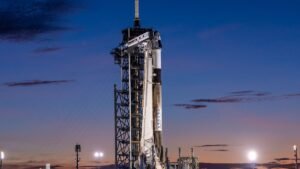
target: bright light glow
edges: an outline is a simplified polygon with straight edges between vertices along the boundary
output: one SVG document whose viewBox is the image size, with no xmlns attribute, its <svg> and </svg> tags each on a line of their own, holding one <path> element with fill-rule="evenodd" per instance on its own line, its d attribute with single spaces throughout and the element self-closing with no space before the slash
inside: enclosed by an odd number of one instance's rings
<svg viewBox="0 0 300 169">
<path fill-rule="evenodd" d="M 5 156 L 4 152 L 2 151 L 1 150 L 0 155 L 1 160 L 4 160 Z"/>
<path fill-rule="evenodd" d="M 104 155 L 104 153 L 102 152 L 95 152 L 94 155 L 95 158 L 102 158 Z"/>
<path fill-rule="evenodd" d="M 297 145 L 294 145 L 293 148 L 294 151 L 298 150 L 297 149 Z"/>
<path fill-rule="evenodd" d="M 252 162 L 256 161 L 257 159 L 257 152 L 253 150 L 252 150 L 248 152 L 248 159 Z"/>
</svg>

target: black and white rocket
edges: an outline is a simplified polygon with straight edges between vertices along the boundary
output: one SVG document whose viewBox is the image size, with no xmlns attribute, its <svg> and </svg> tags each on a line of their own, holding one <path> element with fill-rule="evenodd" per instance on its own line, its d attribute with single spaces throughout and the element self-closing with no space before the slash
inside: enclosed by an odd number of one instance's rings
<svg viewBox="0 0 300 169">
<path fill-rule="evenodd" d="M 161 75 L 162 63 L 161 58 L 162 46 L 160 34 L 156 31 L 155 34 L 152 44 L 152 48 L 153 68 L 153 105 L 154 125 L 155 127 L 154 131 L 155 135 L 154 134 L 155 142 L 157 147 L 161 152 L 162 141 L 161 137 L 162 133 L 162 82 Z"/>
<path fill-rule="evenodd" d="M 150 33 L 150 39 L 148 42 L 147 40 L 140 44 L 141 49 L 144 53 L 144 71 L 143 94 L 143 118 L 142 127 L 141 148 L 141 155 L 144 155 L 146 158 L 146 165 L 155 165 L 155 169 L 162 169 L 164 165 L 161 165 L 163 149 L 162 146 L 162 89 L 161 70 L 162 66 L 161 61 L 161 54 L 162 48 L 160 34 L 154 31 L 155 32 Z"/>
</svg>

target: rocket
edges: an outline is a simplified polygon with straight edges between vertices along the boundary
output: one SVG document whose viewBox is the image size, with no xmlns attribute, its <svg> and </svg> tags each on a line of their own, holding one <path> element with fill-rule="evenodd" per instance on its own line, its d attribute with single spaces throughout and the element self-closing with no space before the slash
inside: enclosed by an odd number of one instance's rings
<svg viewBox="0 0 300 169">
<path fill-rule="evenodd" d="M 153 69 L 153 111 L 154 141 L 159 154 L 163 153 L 162 152 L 162 84 L 161 73 L 162 65 L 161 58 L 162 46 L 160 34 L 158 32 L 154 32 L 154 37 L 152 43 L 152 49 Z"/>
<path fill-rule="evenodd" d="M 135 0 L 135 12 L 134 27 L 123 31 L 124 36 L 123 41 L 124 40 L 116 50 L 122 57 L 128 57 L 129 81 L 129 101 L 133 100 L 130 95 L 137 90 L 131 90 L 131 76 L 136 76 L 143 77 L 137 82 L 141 87 L 139 88 L 138 99 L 134 99 L 135 102 L 140 99 L 141 106 L 133 110 L 130 109 L 130 115 L 134 111 L 140 115 L 134 118 L 139 118 L 139 120 L 134 119 L 134 124 L 129 121 L 130 125 L 137 124 L 141 126 L 132 131 L 130 127 L 130 136 L 137 136 L 138 140 L 130 140 L 130 144 L 135 145 L 130 147 L 130 152 L 133 148 L 137 153 L 133 154 L 131 153 L 130 165 L 137 169 L 151 168 L 160 169 L 164 169 L 163 158 L 162 135 L 163 128 L 162 123 L 162 80 L 161 76 L 162 68 L 162 44 L 159 32 L 152 29 L 142 28 L 141 29 L 139 15 L 139 0 Z M 139 63 L 132 63 L 131 58 L 135 60 L 140 59 Z M 121 63 L 120 59 L 115 59 L 120 63 Z M 135 73 L 131 73 L 133 69 Z M 129 120 L 133 119 L 131 116 Z M 134 105 L 138 106 L 140 105 L 136 104 Z"/>
<path fill-rule="evenodd" d="M 153 164 L 153 161 L 157 161 L 154 163 L 161 165 L 159 161 L 163 161 L 162 134 L 162 104 L 161 67 L 161 52 L 162 48 L 160 34 L 155 31 L 143 34 L 127 43 L 128 46 L 132 46 L 136 45 L 140 47 L 142 52 L 144 53 L 144 71 L 143 94 L 143 120 L 142 125 L 141 148 L 141 156 L 145 156 L 146 160 L 146 164 Z M 157 166 L 155 168 L 159 169 L 163 167 Z M 141 165 L 144 162 L 140 162 Z"/>
</svg>

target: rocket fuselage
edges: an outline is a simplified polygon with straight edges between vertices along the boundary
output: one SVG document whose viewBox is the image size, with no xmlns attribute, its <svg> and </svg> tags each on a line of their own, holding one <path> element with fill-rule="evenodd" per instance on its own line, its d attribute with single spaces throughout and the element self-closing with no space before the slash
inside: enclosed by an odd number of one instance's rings
<svg viewBox="0 0 300 169">
<path fill-rule="evenodd" d="M 162 89 L 161 70 L 162 66 L 161 57 L 161 53 L 162 49 L 161 40 L 159 33 L 157 32 L 154 38 L 154 40 L 152 44 L 153 50 L 152 48 L 153 66 L 153 113 L 154 119 L 153 123 L 154 129 L 154 139 L 156 147 L 158 151 L 158 154 L 161 155 L 163 150 L 162 147 Z M 162 157 L 160 157 L 161 159 L 162 161 Z"/>
</svg>

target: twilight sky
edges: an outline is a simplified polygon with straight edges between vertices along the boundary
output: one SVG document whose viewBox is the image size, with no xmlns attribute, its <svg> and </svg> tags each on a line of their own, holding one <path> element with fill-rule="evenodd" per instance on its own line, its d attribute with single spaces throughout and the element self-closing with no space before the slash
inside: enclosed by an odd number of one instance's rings
<svg viewBox="0 0 300 169">
<path fill-rule="evenodd" d="M 295 0 L 191 0 L 181 1 L 141 0 L 141 10 L 142 26 L 155 28 L 161 32 L 163 43 L 163 94 L 164 126 L 164 145 L 169 148 L 172 160 L 176 159 L 178 146 L 182 147 L 187 155 L 190 146 L 197 146 L 196 153 L 202 162 L 246 162 L 245 153 L 250 149 L 256 149 L 259 153 L 259 162 L 270 162 L 277 158 L 292 157 L 291 146 L 300 142 L 299 128 L 300 110 L 300 20 L 299 1 Z M 74 162 L 74 144 L 79 143 L 83 145 L 82 164 L 95 164 L 92 154 L 96 149 L 106 152 L 102 163 L 113 163 L 113 84 L 120 82 L 119 67 L 114 64 L 110 51 L 121 42 L 121 30 L 133 24 L 133 0 L 111 0 L 107 1 L 91 0 L 0 0 L 0 149 L 7 152 L 7 162 L 14 164 L 28 163 L 35 164 L 50 162 L 62 165 Z M 200 146 L 221 144 L 221 146 Z"/>
</svg>

